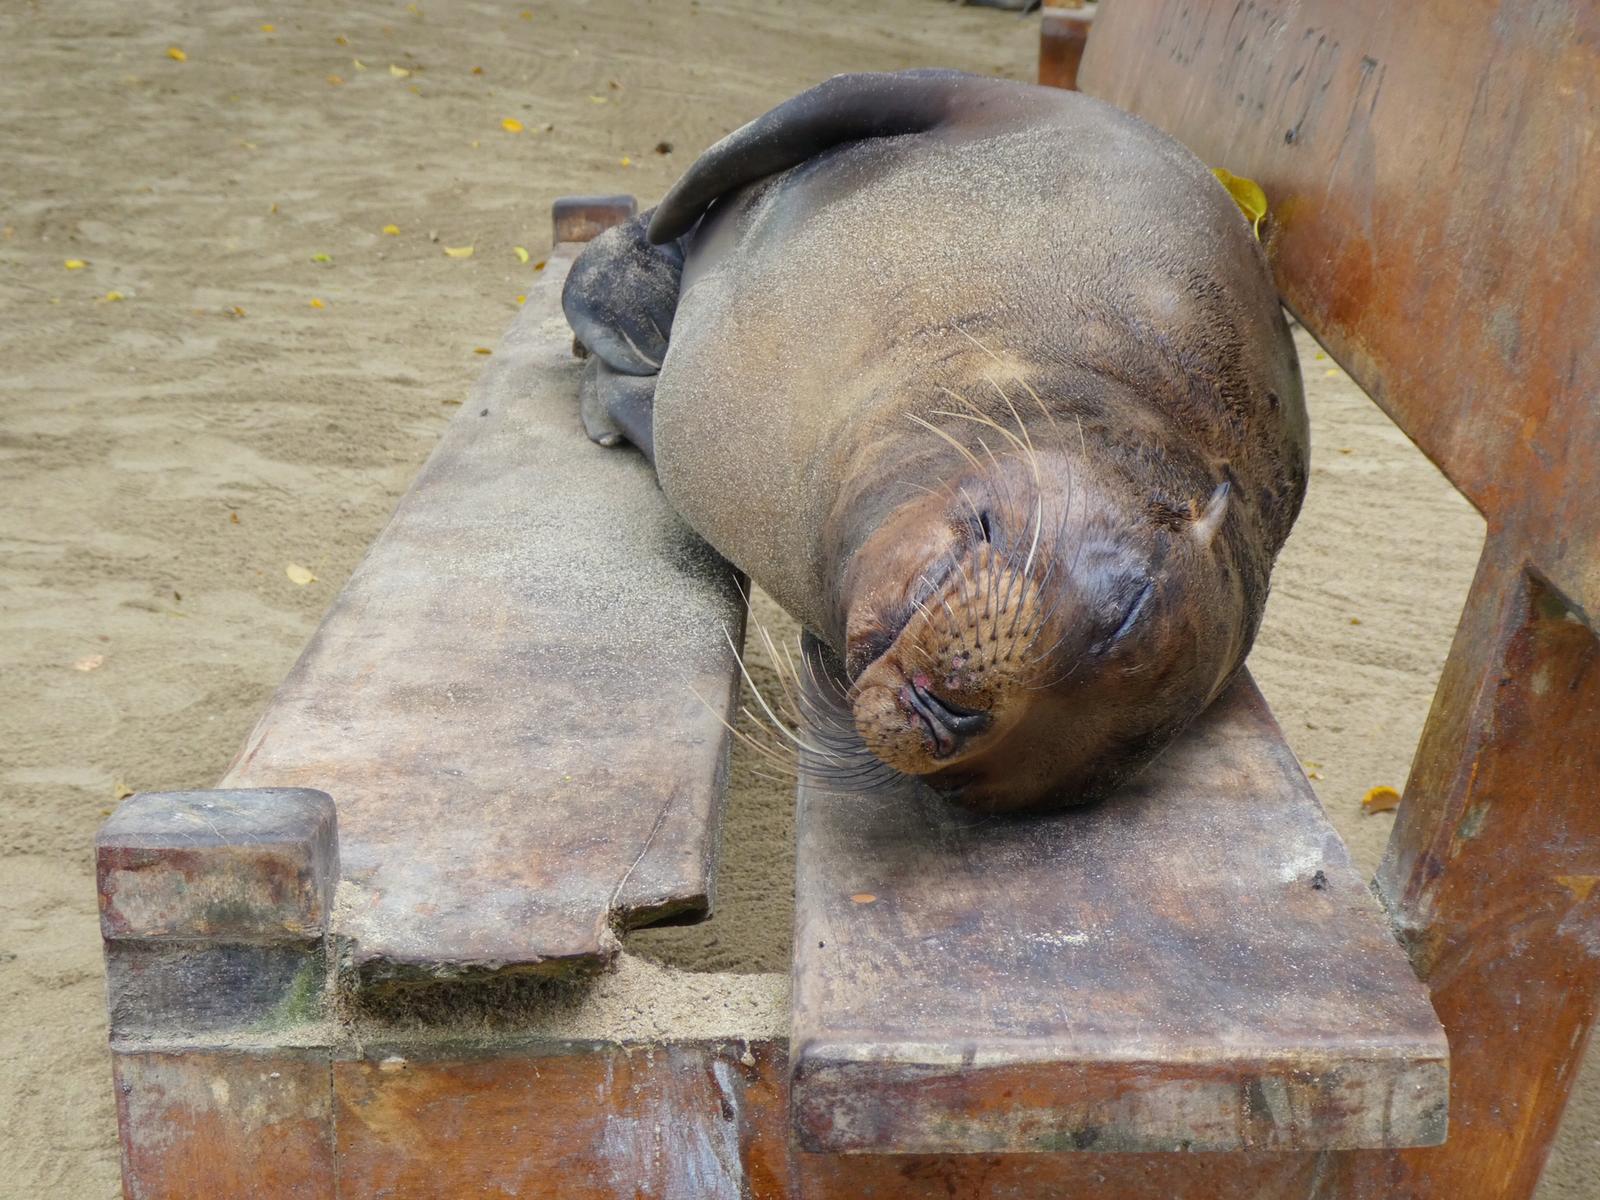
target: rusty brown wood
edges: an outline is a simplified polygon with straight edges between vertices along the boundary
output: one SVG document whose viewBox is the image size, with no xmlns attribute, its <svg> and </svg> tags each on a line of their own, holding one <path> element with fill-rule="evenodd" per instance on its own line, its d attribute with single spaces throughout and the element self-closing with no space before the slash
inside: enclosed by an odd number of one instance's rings
<svg viewBox="0 0 1600 1200">
<path fill-rule="evenodd" d="M 1595 617 L 1600 600 L 1600 352 L 1600 139 L 1600 11 L 1592 5 L 1260 1 L 1241 5 L 1215 1 L 1110 8 L 1098 24 L 1084 64 L 1083 86 L 1168 128 L 1209 161 L 1259 180 L 1276 210 L 1266 236 L 1280 288 L 1305 323 L 1486 516 L 1490 537 L 1422 740 L 1379 884 L 1445 1023 L 1452 1047 L 1452 1136 L 1441 1149 L 1331 1156 L 1316 1195 L 1521 1198 L 1532 1194 L 1593 1023 L 1600 986 L 1600 810 L 1594 801 L 1600 727 Z"/>
<path fill-rule="evenodd" d="M 558 295 L 576 247 L 563 242 L 551 255 L 517 320 L 388 525 L 336 600 L 224 779 L 229 787 L 302 786 L 325 789 L 339 806 L 343 882 L 335 926 L 367 983 L 444 978 L 483 972 L 593 970 L 615 954 L 614 925 L 701 916 L 709 904 L 728 737 L 721 719 L 735 697 L 735 664 L 728 640 L 742 637 L 743 605 L 732 573 L 666 506 L 647 464 L 632 451 L 604 451 L 586 441 L 576 411 L 577 370 Z M 626 214 L 629 205 L 581 205 L 587 229 Z"/>
<path fill-rule="evenodd" d="M 1245 675 L 1150 770 L 1110 801 L 1089 809 L 1022 819 L 981 819 L 911 789 L 831 794 L 803 785 L 798 820 L 793 1015 L 795 1129 L 806 1150 L 889 1152 L 1304 1149 L 1429 1144 L 1444 1137 L 1448 1070 L 1446 1042 L 1426 998 L 1251 680 Z"/>
<path fill-rule="evenodd" d="M 180 1051 L 132 1051 L 113 1054 L 113 1066 L 126 1200 L 172 1200 L 179 1197 L 248 1197 L 263 1200 L 335 1200 L 334 1151 L 329 1052 L 280 1048 L 267 1051 L 187 1049 Z"/>
<path fill-rule="evenodd" d="M 1038 72 L 1038 83 L 1068 90 L 1078 90 L 1078 75 L 1096 6 L 1093 2 L 1058 0 L 1056 4 L 1045 4 L 1041 16 L 1040 48 Z"/>
</svg>

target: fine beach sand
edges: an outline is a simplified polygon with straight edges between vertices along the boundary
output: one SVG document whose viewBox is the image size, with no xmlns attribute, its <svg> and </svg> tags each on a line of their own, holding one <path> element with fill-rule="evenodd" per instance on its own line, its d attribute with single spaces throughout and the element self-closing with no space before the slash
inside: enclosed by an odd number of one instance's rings
<svg viewBox="0 0 1600 1200">
<path fill-rule="evenodd" d="M 469 387 L 547 247 L 549 202 L 563 193 L 626 191 L 654 199 L 705 144 L 779 100 L 837 71 L 948 65 L 1024 79 L 1033 76 L 1037 20 L 928 0 L 790 5 L 671 2 L 207 5 L 11 2 L 0 15 L 0 641 L 0 1196 L 98 1198 L 120 1194 L 90 842 L 120 791 L 212 785 Z M 1315 442 L 1312 494 L 1275 577 L 1273 599 L 1251 666 L 1362 868 L 1375 866 L 1393 819 L 1359 812 L 1369 786 L 1401 786 L 1483 537 L 1481 521 L 1375 407 L 1301 334 Z M 695 970 L 787 971 L 790 795 L 736 759 L 719 913 L 703 926 L 631 935 L 634 952 Z M 1600 1071 L 1581 1079 L 1540 1197 L 1592 1200 L 1600 1173 Z M 317 576 L 302 587 L 285 575 L 292 562 Z M 766 606 L 757 615 L 780 632 L 784 620 Z"/>
</svg>

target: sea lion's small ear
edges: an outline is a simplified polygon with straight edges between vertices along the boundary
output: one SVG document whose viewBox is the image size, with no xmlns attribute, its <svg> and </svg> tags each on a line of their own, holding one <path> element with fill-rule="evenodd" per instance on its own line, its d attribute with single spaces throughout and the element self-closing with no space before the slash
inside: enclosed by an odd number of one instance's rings
<svg viewBox="0 0 1600 1200">
<path fill-rule="evenodd" d="M 1202 548 L 1209 547 L 1215 536 L 1226 514 L 1231 493 L 1231 484 L 1225 480 L 1214 489 L 1203 510 L 1190 528 L 1191 535 Z"/>
</svg>

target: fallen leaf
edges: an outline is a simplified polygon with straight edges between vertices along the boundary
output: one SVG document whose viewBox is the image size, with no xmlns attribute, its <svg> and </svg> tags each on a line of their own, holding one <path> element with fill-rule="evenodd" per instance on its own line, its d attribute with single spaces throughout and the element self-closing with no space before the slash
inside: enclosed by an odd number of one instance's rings
<svg viewBox="0 0 1600 1200">
<path fill-rule="evenodd" d="M 264 33 L 274 33 L 276 30 L 274 24 L 264 23 L 259 26 L 260 31 Z"/>
<path fill-rule="evenodd" d="M 334 40 L 336 44 L 342 47 L 348 45 L 348 39 L 343 35 L 337 35 Z"/>
<path fill-rule="evenodd" d="M 319 298 L 312 298 L 309 302 L 309 306 L 315 309 L 323 309 L 326 307 L 324 301 Z"/>
<path fill-rule="evenodd" d="M 64 261 L 65 269 L 72 271 L 84 269 L 87 264 L 84 260 L 76 259 L 68 259 Z"/>
<path fill-rule="evenodd" d="M 230 513 L 229 518 L 230 523 L 236 525 L 240 524 L 239 514 L 235 511 Z"/>
<path fill-rule="evenodd" d="M 184 62 L 188 59 L 186 54 L 180 47 L 172 46 L 167 49 L 166 53 L 169 58 L 178 62 Z"/>
<path fill-rule="evenodd" d="M 401 231 L 397 225 L 391 223 L 384 226 L 381 231 L 383 234 L 393 236 L 399 235 Z"/>
<path fill-rule="evenodd" d="M 1362 620 L 1357 617 L 1351 617 L 1349 620 L 1349 624 L 1353 626 L 1358 626 L 1362 624 Z"/>
<path fill-rule="evenodd" d="M 276 214 L 279 212 L 279 208 L 278 203 L 274 202 L 269 205 L 269 213 Z"/>
<path fill-rule="evenodd" d="M 329 263 L 332 261 L 331 256 L 326 253 L 316 253 L 311 256 L 311 261 L 319 263 Z"/>
<path fill-rule="evenodd" d="M 670 154 L 673 150 L 673 146 L 670 142 L 662 141 L 656 144 L 654 151 L 659 155 L 665 155 Z"/>
<path fill-rule="evenodd" d="M 441 399 L 441 404 L 448 406 L 459 406 L 464 402 L 460 399 L 447 398 L 442 400 Z"/>
<path fill-rule="evenodd" d="M 246 316 L 246 310 L 241 306 L 236 305 L 225 310 L 226 314 L 234 318 L 242 318 Z"/>
<path fill-rule="evenodd" d="M 603 105 L 608 103 L 608 98 L 604 96 L 591 94 L 589 97 L 592 103 Z"/>
<path fill-rule="evenodd" d="M 344 81 L 339 75 L 328 75 L 326 78 L 326 82 L 331 86 L 339 86 L 343 85 Z"/>
<path fill-rule="evenodd" d="M 620 159 L 620 165 L 624 167 L 630 167 L 632 164 L 632 158 L 625 156 Z"/>
<path fill-rule="evenodd" d="M 124 296 L 121 292 L 114 290 L 109 291 L 101 298 L 103 302 L 117 302 L 124 300 Z"/>
<path fill-rule="evenodd" d="M 473 353 L 480 355 L 488 355 L 492 354 L 492 350 L 489 347 L 475 347 Z"/>
<path fill-rule="evenodd" d="M 547 264 L 545 260 L 541 260 L 533 264 L 533 270 L 537 271 L 541 271 L 545 268 Z"/>
<path fill-rule="evenodd" d="M 417 95 L 421 95 L 420 87 L 414 84 L 408 86 L 408 91 Z"/>
<path fill-rule="evenodd" d="M 524 304 L 526 300 L 526 295 L 518 295 L 516 298 L 516 302 L 520 305 Z"/>
<path fill-rule="evenodd" d="M 530 256 L 527 250 L 521 246 L 514 246 L 513 251 L 521 263 L 525 264 L 529 262 Z"/>
<path fill-rule="evenodd" d="M 1253 231 L 1259 240 L 1260 225 L 1268 212 L 1267 200 L 1263 191 L 1255 181 L 1235 175 L 1223 168 L 1213 168 L 1213 173 L 1233 198 L 1238 206 L 1252 222 Z"/>
<path fill-rule="evenodd" d="M 474 247 L 471 245 L 461 247 L 453 247 L 445 246 L 444 251 L 446 255 L 452 258 L 461 259 L 470 258 L 474 252 Z"/>
<path fill-rule="evenodd" d="M 105 656 L 101 654 L 97 654 L 84 657 L 72 663 L 72 667 L 78 671 L 87 672 L 93 671 L 102 666 L 105 660 Z"/>
<path fill-rule="evenodd" d="M 309 570 L 295 563 L 288 563 L 285 569 L 286 576 L 291 582 L 299 586 L 306 586 L 315 581 L 317 577 Z"/>
<path fill-rule="evenodd" d="M 868 893 L 857 893 L 850 897 L 853 903 L 860 904 L 869 904 L 874 902 L 878 899 L 874 894 Z"/>
<path fill-rule="evenodd" d="M 502 120 L 501 125 L 507 132 L 516 133 L 522 132 L 524 127 L 520 121 L 514 118 L 507 117 Z"/>
<path fill-rule="evenodd" d="M 476 66 L 472 68 L 471 74 L 480 76 L 484 74 L 483 68 L 480 66 Z"/>
<path fill-rule="evenodd" d="M 1363 812 L 1369 814 L 1391 811 L 1397 808 L 1401 801 L 1401 795 L 1396 789 L 1386 786 L 1377 786 L 1368 790 L 1361 800 Z"/>
<path fill-rule="evenodd" d="M 393 77 L 400 78 L 405 78 L 411 76 L 411 71 L 391 63 L 388 68 L 389 72 Z"/>
<path fill-rule="evenodd" d="M 1326 356 L 1324 352 L 1318 351 L 1314 353 L 1314 361 L 1321 361 L 1325 360 Z"/>
<path fill-rule="evenodd" d="M 1329 368 L 1324 371 L 1324 378 L 1335 378 L 1341 375 L 1341 371 L 1337 368 Z"/>
<path fill-rule="evenodd" d="M 359 59 L 352 58 L 351 62 L 353 67 L 358 71 L 365 71 L 367 68 L 365 64 Z"/>
<path fill-rule="evenodd" d="M 533 18 L 533 14 L 531 10 L 522 10 L 519 14 L 520 18 L 525 21 L 531 21 Z"/>
<path fill-rule="evenodd" d="M 127 797 L 135 794 L 134 790 L 121 780 L 118 779 L 114 781 L 113 788 L 114 799 L 119 802 Z"/>
</svg>

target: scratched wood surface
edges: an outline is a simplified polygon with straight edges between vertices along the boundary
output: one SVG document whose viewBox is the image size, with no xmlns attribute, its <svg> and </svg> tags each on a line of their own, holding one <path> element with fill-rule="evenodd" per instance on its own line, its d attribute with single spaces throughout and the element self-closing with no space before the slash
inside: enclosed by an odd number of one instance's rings
<svg viewBox="0 0 1600 1200">
<path fill-rule="evenodd" d="M 1321 1173 L 1318 1196 L 1517 1199 L 1532 1196 L 1600 1005 L 1600 815 L 1593 782 L 1600 767 L 1600 648 L 1600 508 L 1593 501 L 1600 460 L 1600 138 L 1600 10 L 1588 4 L 1256 0 L 1250 4 L 1190 1 L 1114 6 L 1100 14 L 1079 83 L 1176 134 L 1209 161 L 1260 181 L 1274 207 L 1266 242 L 1281 291 L 1315 335 L 1486 516 L 1490 532 L 1377 882 L 1451 1038 L 1451 1138 L 1443 1148 L 1331 1156 Z"/>
<path fill-rule="evenodd" d="M 1244 676 L 1150 770 L 1113 799 L 1089 809 L 1023 819 L 979 819 L 911 789 L 834 795 L 803 785 L 798 818 L 792 1105 L 799 1142 L 808 1150 L 898 1152 L 1331 1148 L 1430 1144 L 1444 1137 L 1448 1048 L 1426 998 L 1249 677 Z"/>
<path fill-rule="evenodd" d="M 726 760 L 726 732 L 719 718 L 735 697 L 735 665 L 728 641 L 742 638 L 743 606 L 731 571 L 666 507 L 649 467 L 632 451 L 604 451 L 586 441 L 577 416 L 577 372 L 558 296 L 576 247 L 562 243 L 551 256 L 514 324 L 388 525 L 335 602 L 223 781 L 227 787 L 305 786 L 325 790 L 337 804 L 343 881 L 334 933 L 350 940 L 364 982 L 414 981 L 504 970 L 557 972 L 601 966 L 616 952 L 612 926 L 703 915 L 708 909 Z"/>
</svg>

